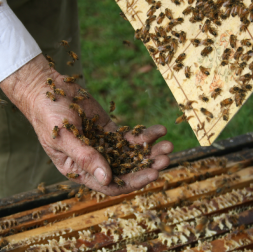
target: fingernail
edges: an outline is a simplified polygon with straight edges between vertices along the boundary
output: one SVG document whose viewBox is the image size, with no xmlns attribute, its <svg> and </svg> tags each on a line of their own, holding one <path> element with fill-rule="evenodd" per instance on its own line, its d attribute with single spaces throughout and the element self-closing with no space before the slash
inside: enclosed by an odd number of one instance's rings
<svg viewBox="0 0 253 252">
<path fill-rule="evenodd" d="M 105 179 L 106 175 L 103 169 L 101 168 L 97 168 L 94 173 L 94 176 L 99 183 L 102 184 L 103 184 L 103 183 Z"/>
</svg>

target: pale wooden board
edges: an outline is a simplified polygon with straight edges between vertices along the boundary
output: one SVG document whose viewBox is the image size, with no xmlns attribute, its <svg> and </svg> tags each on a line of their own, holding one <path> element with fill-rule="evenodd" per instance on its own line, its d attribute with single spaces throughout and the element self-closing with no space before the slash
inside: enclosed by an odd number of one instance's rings
<svg viewBox="0 0 253 252">
<path fill-rule="evenodd" d="M 229 44 L 229 38 L 231 34 L 237 35 L 237 47 L 240 47 L 240 40 L 245 39 L 250 39 L 252 43 L 253 24 L 250 24 L 247 32 L 240 32 L 239 29 L 241 22 L 238 16 L 222 20 L 222 26 L 216 26 L 218 29 L 218 36 L 214 37 L 210 33 L 206 34 L 201 32 L 200 28 L 204 23 L 206 19 L 201 22 L 193 23 L 189 22 L 189 18 L 193 15 L 184 16 L 182 12 L 189 5 L 187 0 L 182 1 L 180 5 L 176 5 L 169 0 L 161 0 L 163 6 L 154 13 L 158 17 L 161 12 L 165 12 L 165 8 L 172 9 L 174 18 L 183 17 L 184 21 L 182 25 L 178 25 L 172 30 L 180 32 L 182 30 L 186 32 L 187 40 L 185 44 L 179 44 L 179 48 L 170 64 L 163 66 L 156 63 L 158 68 L 178 103 L 184 104 L 189 100 L 194 100 L 198 102 L 192 104 L 194 110 L 186 111 L 186 116 L 194 116 L 188 121 L 195 134 L 199 142 L 203 146 L 208 146 L 212 144 L 227 124 L 238 111 L 241 107 L 236 107 L 235 101 L 229 108 L 229 121 L 223 121 L 220 102 L 228 97 L 234 100 L 234 96 L 228 90 L 234 86 L 239 86 L 235 80 L 238 78 L 228 65 L 224 67 L 220 66 L 221 60 L 221 56 L 226 48 L 231 48 L 232 52 L 229 62 L 234 63 L 233 55 L 235 51 Z M 144 0 L 115 0 L 124 13 L 132 25 L 135 30 L 143 27 L 147 18 L 147 12 L 151 6 Z M 189 40 L 194 38 L 203 39 L 208 38 L 215 40 L 212 53 L 206 57 L 202 57 L 200 53 L 204 46 L 194 47 Z M 175 60 L 179 54 L 185 52 L 187 57 L 183 62 L 184 66 L 190 66 L 193 74 L 190 79 L 185 78 L 184 68 L 178 72 L 172 69 Z M 162 26 L 165 27 L 170 21 L 166 16 L 160 25 L 154 21 L 151 26 L 150 32 L 154 34 L 154 26 Z M 201 107 L 205 108 L 213 114 L 214 118 L 209 122 L 200 110 Z M 211 92 L 218 87 L 222 88 L 222 93 L 215 99 L 211 98 Z M 200 64 L 204 67 L 210 68 L 210 76 L 205 76 L 199 69 Z M 199 95 L 204 94 L 209 97 L 209 102 L 205 103 L 199 99 Z M 196 135 L 196 128 L 205 122 L 204 129 L 199 131 Z M 152 40 L 144 45 L 156 47 L 156 45 Z M 251 73 L 247 66 L 241 74 Z M 247 7 L 252 2 L 249 0 L 243 0 L 244 3 Z M 243 105 L 252 93 L 247 91 L 246 98 L 243 103 Z M 244 47 L 244 53 L 251 49 L 253 47 Z M 249 65 L 252 62 L 253 56 L 248 62 Z M 195 7 L 196 1 L 191 5 Z M 214 133 L 213 137 L 207 137 Z"/>
</svg>

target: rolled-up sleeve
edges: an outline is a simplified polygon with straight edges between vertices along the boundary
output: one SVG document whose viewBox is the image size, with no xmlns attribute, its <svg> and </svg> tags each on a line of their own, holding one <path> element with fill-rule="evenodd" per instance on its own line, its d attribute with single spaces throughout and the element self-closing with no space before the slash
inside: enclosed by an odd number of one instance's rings
<svg viewBox="0 0 253 252">
<path fill-rule="evenodd" d="M 5 0 L 0 1 L 0 82 L 6 78 L 24 65 L 32 59 L 41 53 L 41 50 L 36 42 L 21 22 L 13 12 L 10 8 Z"/>
</svg>

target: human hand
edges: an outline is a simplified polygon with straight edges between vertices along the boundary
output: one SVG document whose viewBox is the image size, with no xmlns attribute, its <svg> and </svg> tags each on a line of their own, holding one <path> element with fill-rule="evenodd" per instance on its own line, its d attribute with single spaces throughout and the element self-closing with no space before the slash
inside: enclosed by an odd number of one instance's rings
<svg viewBox="0 0 253 252">
<path fill-rule="evenodd" d="M 10 100 L 21 110 L 29 120 L 33 126 L 43 147 L 58 169 L 64 175 L 71 173 L 75 173 L 80 174 L 78 178 L 74 179 L 75 182 L 83 184 L 90 188 L 104 193 L 108 195 L 118 195 L 124 193 L 128 193 L 139 189 L 158 178 L 158 171 L 166 168 L 169 164 L 169 159 L 166 155 L 171 152 L 173 147 L 171 143 L 167 141 L 160 142 L 152 147 L 150 158 L 154 159 L 153 167 L 134 173 L 127 174 L 121 177 L 125 181 L 125 186 L 121 187 L 111 182 L 112 178 L 112 173 L 109 165 L 102 155 L 93 148 L 84 144 L 70 132 L 64 128 L 62 122 L 64 118 L 76 126 L 81 134 L 82 128 L 81 118 L 74 112 L 69 107 L 80 86 L 76 84 L 68 84 L 63 82 L 63 76 L 48 67 L 48 63 L 45 59 L 43 55 L 39 55 L 1 83 L 1 87 Z M 105 131 L 116 131 L 117 125 L 112 122 L 110 118 L 94 98 L 91 97 L 78 103 L 83 109 L 87 117 L 92 118 L 95 114 L 99 115 L 98 124 L 104 127 Z M 150 144 L 154 142 L 160 137 L 166 134 L 166 128 L 160 125 L 156 125 L 144 130 L 142 134 L 135 138 L 129 131 L 124 137 L 130 142 L 142 144 L 146 142 Z M 46 97 L 46 92 L 52 91 L 46 84 L 46 78 L 52 78 L 57 88 L 63 89 L 67 97 L 57 96 L 55 102 Z M 60 127 L 59 136 L 54 139 L 52 137 L 52 129 L 56 126 Z"/>
</svg>

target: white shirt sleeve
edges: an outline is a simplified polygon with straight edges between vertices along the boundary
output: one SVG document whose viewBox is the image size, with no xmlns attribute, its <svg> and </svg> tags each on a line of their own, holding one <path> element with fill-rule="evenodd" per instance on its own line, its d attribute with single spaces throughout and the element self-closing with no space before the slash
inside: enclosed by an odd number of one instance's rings
<svg viewBox="0 0 253 252">
<path fill-rule="evenodd" d="M 0 0 L 0 82 L 6 78 L 24 65 L 32 59 L 41 53 L 41 50 L 36 42 L 21 22 L 10 8 L 5 0 L 2 1 Z"/>
</svg>

